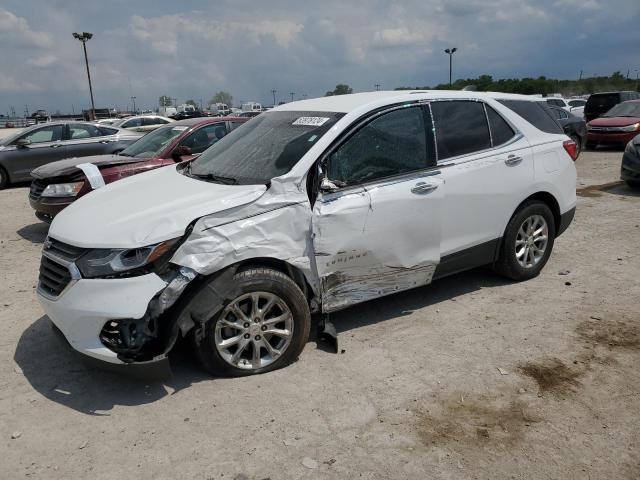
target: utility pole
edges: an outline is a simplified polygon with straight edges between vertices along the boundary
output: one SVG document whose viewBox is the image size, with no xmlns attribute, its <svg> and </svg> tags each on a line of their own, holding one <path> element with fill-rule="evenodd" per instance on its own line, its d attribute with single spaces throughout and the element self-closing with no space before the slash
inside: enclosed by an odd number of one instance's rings
<svg viewBox="0 0 640 480">
<path fill-rule="evenodd" d="M 293 103 L 294 99 L 295 92 L 290 92 L 291 98 L 291 100 Z"/>
<path fill-rule="evenodd" d="M 583 70 L 580 70 L 579 81 L 581 81 L 583 74 Z"/>
<path fill-rule="evenodd" d="M 457 50 L 456 46 L 452 48 L 448 48 L 444 50 L 445 53 L 449 55 L 449 84 L 451 87 L 452 83 L 452 57 L 453 55 Z"/>
<path fill-rule="evenodd" d="M 276 89 L 272 89 L 271 91 L 273 98 L 273 105 L 275 108 L 276 104 L 276 95 L 277 91 Z"/>
<path fill-rule="evenodd" d="M 92 110 L 91 111 L 91 119 L 94 120 L 96 119 L 95 113 L 94 96 L 93 98 L 92 86 L 89 67 L 86 46 L 86 42 L 92 38 L 93 34 L 88 32 L 83 32 L 82 34 L 78 33 L 73 33 L 73 37 L 82 42 L 83 46 L 86 67 L 89 86 L 91 101 Z"/>
<path fill-rule="evenodd" d="M 378 83 L 377 82 L 374 86 L 376 90 L 376 91 L 380 91 L 380 88 L 382 86 Z"/>
</svg>

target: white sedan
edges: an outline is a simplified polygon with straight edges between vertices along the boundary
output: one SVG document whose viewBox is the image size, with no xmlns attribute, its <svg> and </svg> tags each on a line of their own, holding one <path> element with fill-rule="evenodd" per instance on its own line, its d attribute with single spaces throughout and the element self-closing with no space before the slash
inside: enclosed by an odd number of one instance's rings
<svg viewBox="0 0 640 480">
<path fill-rule="evenodd" d="M 157 115 L 142 115 L 138 116 L 134 116 L 125 118 L 112 123 L 112 125 L 117 127 L 139 132 L 144 132 L 146 133 L 174 121 L 172 119 Z"/>
</svg>

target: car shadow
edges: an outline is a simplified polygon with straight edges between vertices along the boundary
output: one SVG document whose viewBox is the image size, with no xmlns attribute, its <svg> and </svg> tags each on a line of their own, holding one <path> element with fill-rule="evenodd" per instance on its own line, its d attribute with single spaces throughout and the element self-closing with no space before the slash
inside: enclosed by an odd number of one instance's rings
<svg viewBox="0 0 640 480">
<path fill-rule="evenodd" d="M 49 224 L 44 222 L 36 223 L 22 227 L 16 233 L 22 238 L 31 242 L 35 244 L 42 244 L 45 240 L 47 236 L 49 228 Z"/>
<path fill-rule="evenodd" d="M 217 381 L 201 368 L 185 343 L 176 347 L 171 355 L 171 375 L 164 378 L 138 378 L 103 370 L 84 360 L 84 356 L 74 352 L 53 326 L 47 316 L 42 316 L 26 329 L 20 337 L 14 355 L 14 359 L 26 379 L 39 394 L 52 401 L 89 415 L 109 415 L 109 411 L 117 406 L 134 406 L 152 403 L 201 381 Z M 482 289 L 505 285 L 508 281 L 484 269 L 477 269 L 440 280 L 432 285 L 399 293 L 361 304 L 331 315 L 330 319 L 339 333 L 409 315 L 414 311 Z M 328 351 L 312 329 L 311 342 L 316 342 L 319 349 Z M 314 321 L 319 320 L 316 314 Z"/>
<path fill-rule="evenodd" d="M 624 196 L 640 197 L 640 189 L 635 189 L 631 187 L 626 183 L 621 182 L 617 185 L 612 186 L 603 188 L 602 191 L 612 194 Z"/>
</svg>

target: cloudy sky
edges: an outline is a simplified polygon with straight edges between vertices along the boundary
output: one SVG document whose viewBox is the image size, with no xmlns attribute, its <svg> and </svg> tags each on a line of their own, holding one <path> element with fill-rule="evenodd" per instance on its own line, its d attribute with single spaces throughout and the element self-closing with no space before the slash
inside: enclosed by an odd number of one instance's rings
<svg viewBox="0 0 640 480">
<path fill-rule="evenodd" d="M 371 90 L 376 82 L 388 89 L 403 85 L 434 85 L 448 80 L 448 60 L 442 49 L 453 45 L 459 49 L 454 58 L 454 78 L 490 74 L 497 78 L 547 75 L 556 78 L 577 78 L 581 69 L 585 76 L 630 70 L 640 69 L 640 0 L 325 0 L 321 2 L 294 0 L 1 0 L 0 5 L 0 43 L 2 63 L 0 70 L 0 113 L 6 113 L 12 105 L 18 112 L 40 108 L 68 112 L 89 107 L 89 98 L 81 46 L 70 34 L 76 30 L 95 33 L 88 46 L 96 106 L 129 107 L 131 91 L 139 106 L 155 108 L 159 96 L 166 93 L 181 103 L 190 98 L 207 101 L 216 90 L 229 90 L 237 102 L 252 100 L 271 104 L 271 89 L 276 89 L 278 100 L 290 98 L 289 92 L 317 97 L 341 82 L 350 84 L 356 91 Z"/>
</svg>

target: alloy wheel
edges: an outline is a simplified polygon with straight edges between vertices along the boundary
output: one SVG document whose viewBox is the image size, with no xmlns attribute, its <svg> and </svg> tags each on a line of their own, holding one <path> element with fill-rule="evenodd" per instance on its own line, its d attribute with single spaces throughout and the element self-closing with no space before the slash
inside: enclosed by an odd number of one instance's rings
<svg viewBox="0 0 640 480">
<path fill-rule="evenodd" d="M 233 300 L 223 311 L 215 326 L 214 339 L 216 348 L 221 357 L 228 363 L 236 368 L 252 370 L 263 368 L 274 362 L 282 356 L 291 343 L 294 325 L 292 312 L 283 299 L 273 293 L 265 292 L 251 292 L 240 296 Z"/>
<path fill-rule="evenodd" d="M 544 217 L 540 215 L 533 215 L 526 218 L 518 230 L 515 243 L 515 251 L 516 259 L 522 268 L 528 269 L 532 268 L 539 264 L 544 257 L 548 243 L 548 226 Z"/>
</svg>

